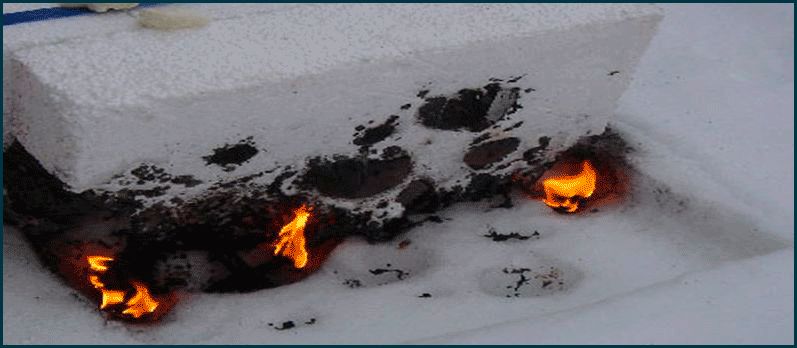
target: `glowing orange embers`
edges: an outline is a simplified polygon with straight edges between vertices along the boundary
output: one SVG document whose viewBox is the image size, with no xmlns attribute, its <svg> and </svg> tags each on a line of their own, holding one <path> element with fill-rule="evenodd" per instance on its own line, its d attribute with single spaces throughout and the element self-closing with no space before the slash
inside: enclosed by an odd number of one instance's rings
<svg viewBox="0 0 797 348">
<path fill-rule="evenodd" d="M 153 313 L 160 303 L 150 295 L 148 287 L 138 282 L 133 281 L 132 284 L 136 291 L 134 295 L 125 303 L 126 307 L 122 312 L 122 314 L 131 316 L 136 319 L 148 313 Z M 96 274 L 89 274 L 88 277 L 89 282 L 93 287 L 101 292 L 101 302 L 99 306 L 100 309 L 105 309 L 111 306 L 124 303 L 126 292 L 122 290 L 117 290 L 107 289 L 105 284 L 100 279 L 100 275 Z M 109 269 L 108 263 L 113 261 L 113 258 L 104 256 L 87 256 L 90 271 L 102 274 Z"/>
<path fill-rule="evenodd" d="M 304 233 L 307 222 L 311 215 L 310 210 L 305 204 L 294 210 L 295 216 L 292 221 L 282 227 L 278 235 L 278 239 L 274 245 L 274 255 L 280 255 L 293 259 L 294 267 L 299 269 L 305 267 L 308 261 L 308 253 L 306 249 L 306 241 Z"/>
<path fill-rule="evenodd" d="M 576 212 L 579 208 L 580 201 L 592 196 L 595 190 L 598 177 L 596 170 L 588 160 L 581 161 L 581 171 L 574 175 L 570 175 L 552 176 L 543 180 L 543 188 L 545 195 L 543 202 L 547 205 L 555 209 L 570 213 Z"/>
</svg>

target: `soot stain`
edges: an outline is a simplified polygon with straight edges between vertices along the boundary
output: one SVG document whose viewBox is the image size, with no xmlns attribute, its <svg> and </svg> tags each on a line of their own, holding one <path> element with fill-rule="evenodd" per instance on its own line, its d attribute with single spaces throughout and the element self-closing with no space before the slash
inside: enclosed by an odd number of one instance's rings
<svg viewBox="0 0 797 348">
<path fill-rule="evenodd" d="M 532 148 L 528 150 L 523 153 L 523 158 L 527 163 L 531 165 L 535 165 L 541 163 L 543 159 L 543 153 L 545 149 L 549 146 L 551 138 L 547 136 L 543 136 L 538 139 L 538 146 Z"/>
<path fill-rule="evenodd" d="M 404 206 L 407 213 L 410 214 L 434 213 L 440 206 L 439 198 L 436 191 L 434 183 L 430 180 L 424 179 L 416 179 L 409 183 L 399 194 L 396 199 L 400 203 Z"/>
<path fill-rule="evenodd" d="M 354 129 L 363 132 L 362 134 L 354 134 L 357 136 L 353 141 L 354 144 L 360 146 L 369 146 L 384 140 L 395 132 L 396 126 L 399 116 L 395 115 L 391 115 L 384 123 L 374 127 L 366 128 L 361 125 Z"/>
<path fill-rule="evenodd" d="M 532 270 L 528 268 L 504 268 L 502 273 L 509 274 L 517 274 L 519 279 L 515 282 L 514 286 L 510 285 L 506 286 L 507 289 L 512 289 L 514 292 L 514 297 L 519 297 L 520 294 L 519 291 L 522 286 L 530 284 L 529 282 L 531 278 L 526 277 L 526 273 Z M 506 297 L 511 297 L 511 295 L 506 295 Z"/>
<path fill-rule="evenodd" d="M 349 287 L 350 288 L 358 288 L 362 287 L 362 283 L 360 280 L 356 279 L 346 279 L 345 281 L 344 279 L 343 285 L 345 285 Z"/>
<path fill-rule="evenodd" d="M 130 172 L 131 175 L 137 179 L 136 184 L 141 185 L 151 182 L 164 183 L 170 183 L 180 185 L 187 187 L 193 187 L 203 183 L 202 181 L 197 179 L 190 175 L 185 175 L 173 176 L 165 171 L 164 169 L 156 166 L 155 165 L 141 164 Z M 123 177 L 121 181 L 123 185 L 127 186 L 131 182 L 125 181 Z"/>
<path fill-rule="evenodd" d="M 531 238 L 539 239 L 540 233 L 536 230 L 530 235 L 523 235 L 517 232 L 513 232 L 508 234 L 499 234 L 494 228 L 490 228 L 487 234 L 483 236 L 491 239 L 496 242 L 501 242 L 506 241 L 512 239 L 523 240 L 527 240 Z"/>
<path fill-rule="evenodd" d="M 208 165 L 214 164 L 223 167 L 227 171 L 232 171 L 237 166 L 242 164 L 258 154 L 259 150 L 254 145 L 250 137 L 236 144 L 231 145 L 227 144 L 221 147 L 214 149 L 212 155 L 204 156 L 203 158 Z"/>
<path fill-rule="evenodd" d="M 418 109 L 417 116 L 423 125 L 429 128 L 447 130 L 459 130 L 463 129 L 473 132 L 479 132 L 489 127 L 508 114 L 512 113 L 521 107 L 516 101 L 518 96 L 518 88 L 504 89 L 500 83 L 493 82 L 481 88 L 462 89 L 453 96 L 436 96 L 425 99 L 425 103 Z M 501 103 L 502 110 L 493 110 L 493 119 L 489 118 L 490 110 L 500 93 L 507 94 L 503 98 L 509 99 L 510 103 Z"/>
<path fill-rule="evenodd" d="M 464 129 L 474 132 L 479 132 L 491 126 L 493 122 L 486 117 L 490 108 L 502 86 L 498 83 L 492 83 L 480 88 L 462 89 L 453 96 L 438 96 L 426 98 L 424 103 L 418 110 L 418 117 L 423 125 L 430 128 L 448 130 L 457 130 Z"/>
<path fill-rule="evenodd" d="M 370 269 L 369 272 L 370 273 L 374 275 L 379 275 L 387 273 L 394 273 L 396 277 L 397 280 L 403 280 L 410 275 L 409 272 L 400 269 L 386 268 L 378 268 L 376 269 Z M 390 264 L 388 264 L 387 267 L 390 267 Z"/>
</svg>

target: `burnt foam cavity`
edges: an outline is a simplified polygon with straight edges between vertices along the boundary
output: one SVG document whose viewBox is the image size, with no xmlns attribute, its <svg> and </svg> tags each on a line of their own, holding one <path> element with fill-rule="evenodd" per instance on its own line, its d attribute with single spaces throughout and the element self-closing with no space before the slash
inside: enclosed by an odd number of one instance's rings
<svg viewBox="0 0 797 348">
<path fill-rule="evenodd" d="M 463 160 L 470 168 L 478 170 L 486 168 L 492 164 L 500 161 L 513 152 L 518 148 L 520 141 L 518 138 L 511 137 L 488 142 L 472 147 L 465 155 Z"/>
<path fill-rule="evenodd" d="M 246 139 L 245 139 L 236 144 L 225 144 L 224 146 L 214 149 L 212 154 L 202 157 L 208 165 L 214 164 L 223 167 L 227 171 L 231 171 L 237 166 L 242 164 L 258 154 L 259 150 L 255 147 L 251 137 Z"/>
<path fill-rule="evenodd" d="M 424 214 L 433 213 L 440 208 L 440 204 L 439 199 L 433 182 L 426 179 L 416 179 L 411 182 L 401 191 L 397 197 L 397 201 L 405 207 L 405 211 L 409 214 Z"/>
<path fill-rule="evenodd" d="M 473 132 L 479 132 L 489 127 L 508 114 L 512 113 L 521 107 L 517 102 L 519 95 L 519 88 L 504 88 L 500 83 L 494 82 L 481 88 L 463 89 L 452 96 L 437 96 L 426 98 L 424 104 L 419 107 L 417 116 L 422 125 L 431 128 L 445 130 L 467 130 Z"/>
<path fill-rule="evenodd" d="M 366 198 L 395 187 L 403 182 L 408 176 L 412 170 L 412 161 L 410 157 L 404 150 L 391 151 L 391 156 L 384 156 L 378 159 L 357 157 L 336 156 L 331 159 L 313 158 L 308 163 L 308 168 L 301 180 L 301 185 L 306 188 L 314 188 L 324 195 L 339 198 Z"/>
</svg>

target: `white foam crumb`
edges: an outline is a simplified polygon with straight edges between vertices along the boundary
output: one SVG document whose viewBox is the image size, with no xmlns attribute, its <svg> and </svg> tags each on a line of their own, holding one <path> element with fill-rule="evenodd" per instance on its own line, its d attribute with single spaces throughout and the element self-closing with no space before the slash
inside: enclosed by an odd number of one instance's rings
<svg viewBox="0 0 797 348">
<path fill-rule="evenodd" d="M 138 22 L 142 27 L 160 30 L 173 30 L 195 28 L 202 27 L 210 23 L 208 18 L 190 9 L 185 8 L 167 7 L 162 8 L 152 8 L 143 10 L 138 13 Z"/>
<path fill-rule="evenodd" d="M 59 6 L 69 8 L 86 8 L 94 12 L 101 12 L 99 13 L 107 12 L 111 10 L 125 10 L 137 7 L 139 3 L 63 3 Z"/>
</svg>

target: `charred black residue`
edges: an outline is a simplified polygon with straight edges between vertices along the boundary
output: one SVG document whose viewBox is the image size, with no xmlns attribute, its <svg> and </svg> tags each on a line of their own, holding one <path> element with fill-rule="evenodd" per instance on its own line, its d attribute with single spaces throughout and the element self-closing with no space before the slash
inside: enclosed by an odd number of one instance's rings
<svg viewBox="0 0 797 348">
<path fill-rule="evenodd" d="M 486 168 L 490 165 L 503 159 L 508 155 L 516 150 L 519 145 L 520 141 L 518 138 L 511 137 L 487 142 L 471 148 L 465 155 L 463 161 L 470 167 L 477 170 Z"/>
<path fill-rule="evenodd" d="M 369 273 L 373 274 L 374 275 L 379 275 L 387 273 L 394 273 L 396 277 L 396 279 L 401 280 L 403 280 L 410 275 L 409 272 L 404 271 L 404 270 L 392 268 L 378 268 L 376 269 L 369 269 Z M 391 265 L 387 263 L 386 267 L 391 267 Z"/>
<path fill-rule="evenodd" d="M 141 164 L 140 166 L 132 170 L 131 174 L 138 179 L 137 184 L 141 185 L 147 182 L 166 182 L 170 180 L 171 176 L 163 169 L 153 165 Z"/>
<path fill-rule="evenodd" d="M 476 145 L 490 138 L 492 134 L 488 133 L 484 133 L 478 136 L 479 137 L 474 138 L 470 145 L 472 145 L 470 146 Z"/>
<path fill-rule="evenodd" d="M 582 138 L 573 146 L 561 154 L 561 156 L 573 156 L 585 158 L 611 154 L 614 158 L 618 160 L 624 155 L 633 152 L 634 148 L 629 145 L 620 135 L 610 127 L 606 127 L 603 133 Z"/>
<path fill-rule="evenodd" d="M 511 190 L 511 178 L 507 175 L 495 175 L 487 173 L 480 173 L 471 176 L 469 183 L 462 192 L 454 192 L 455 195 L 459 196 L 457 200 L 477 201 L 498 196 L 508 198 Z"/>
<path fill-rule="evenodd" d="M 504 129 L 505 132 L 507 132 L 518 128 L 522 126 L 524 122 L 525 121 L 519 121 L 511 126 Z"/>
<path fill-rule="evenodd" d="M 227 144 L 221 147 L 214 149 L 212 154 L 204 157 L 203 158 L 208 165 L 214 164 L 223 167 L 225 171 L 230 171 L 234 170 L 236 166 L 240 165 L 255 156 L 259 151 L 254 145 L 250 137 L 236 144 L 231 145 Z"/>
<path fill-rule="evenodd" d="M 512 77 L 506 81 L 508 82 L 506 83 L 515 83 L 522 79 L 525 75 L 525 74 L 514 77 Z"/>
<path fill-rule="evenodd" d="M 384 123 L 370 128 L 366 128 L 361 125 L 356 128 L 357 131 L 363 131 L 362 134 L 356 133 L 353 142 L 355 145 L 362 146 L 369 146 L 382 141 L 394 133 L 399 116 L 395 115 L 391 115 Z"/>
<path fill-rule="evenodd" d="M 419 295 L 416 297 L 423 298 L 431 298 L 432 296 L 431 294 L 427 293 L 423 293 Z"/>
<path fill-rule="evenodd" d="M 406 110 L 409 109 L 412 105 L 413 104 L 408 103 L 403 105 L 399 108 L 402 110 Z"/>
<path fill-rule="evenodd" d="M 416 179 L 409 183 L 399 194 L 396 200 L 404 206 L 407 213 L 412 214 L 433 213 L 439 208 L 440 204 L 438 196 L 433 182 L 426 179 Z"/>
<path fill-rule="evenodd" d="M 345 281 L 344 279 L 343 285 L 345 285 L 349 287 L 350 288 L 358 288 L 362 287 L 362 284 L 360 280 L 356 279 L 346 279 Z"/>
<path fill-rule="evenodd" d="M 608 76 L 612 76 L 616 75 L 620 73 L 620 71 L 616 70 L 612 71 L 611 70 L 608 74 Z"/>
<path fill-rule="evenodd" d="M 4 152 L 3 168 L 4 202 L 4 223 L 15 223 L 16 218 L 26 217 L 22 220 L 33 221 L 30 227 L 37 234 L 56 233 L 63 229 L 63 225 L 70 225 L 85 215 L 103 210 L 103 198 L 90 191 L 79 194 L 68 191 L 63 183 L 56 177 L 48 172 L 41 165 L 18 141 L 14 141 Z"/>
<path fill-rule="evenodd" d="M 170 188 L 170 186 L 158 186 L 148 189 L 125 189 L 118 191 L 118 195 L 125 198 L 130 199 L 136 199 L 140 197 L 152 198 L 164 195 Z"/>
<path fill-rule="evenodd" d="M 446 130 L 459 130 L 463 129 L 474 132 L 481 131 L 489 127 L 502 118 L 508 113 L 512 113 L 521 106 L 516 103 L 518 96 L 518 88 L 504 89 L 500 83 L 493 82 L 481 88 L 463 89 L 452 96 L 438 96 L 426 98 L 424 104 L 418 108 L 418 118 L 423 125 L 430 128 Z"/>
<path fill-rule="evenodd" d="M 264 175 L 276 171 L 279 167 L 272 169 L 248 175 L 228 181 L 214 184 L 209 190 L 227 189 L 244 186 L 256 178 L 262 177 Z"/>
<path fill-rule="evenodd" d="M 270 323 L 267 325 L 275 327 L 274 328 L 274 329 L 280 331 L 290 329 L 296 327 L 295 323 L 292 321 L 286 321 L 282 323 L 281 322 L 281 326 L 274 326 L 274 324 Z"/>
<path fill-rule="evenodd" d="M 531 278 L 526 277 L 526 273 L 532 270 L 528 268 L 504 268 L 502 273 L 509 274 L 518 274 L 518 279 L 514 285 L 509 285 L 505 287 L 508 289 L 512 289 L 514 292 L 514 297 L 519 297 L 520 294 L 519 291 L 522 286 L 531 284 L 529 282 Z M 511 295 L 506 295 L 506 297 L 511 297 Z"/>
<path fill-rule="evenodd" d="M 418 98 L 425 98 L 427 94 L 431 91 L 427 90 L 422 90 L 418 92 L 417 95 Z"/>
<path fill-rule="evenodd" d="M 173 176 L 165 171 L 166 170 L 157 166 L 143 163 L 131 171 L 130 174 L 137 179 L 136 184 L 141 185 L 152 182 L 162 183 L 169 183 L 181 185 L 188 187 L 192 187 L 200 184 L 203 182 L 190 175 Z"/>
<path fill-rule="evenodd" d="M 491 239 L 496 242 L 501 242 L 506 241 L 512 239 L 523 240 L 527 240 L 531 238 L 539 238 L 540 234 L 538 231 L 534 231 L 531 235 L 523 235 L 517 232 L 513 232 L 506 234 L 499 234 L 494 228 L 490 228 L 487 234 L 483 236 Z"/>
<path fill-rule="evenodd" d="M 401 147 L 393 145 L 394 146 L 389 146 L 383 149 L 380 157 L 383 159 L 393 159 L 395 158 L 407 156 L 407 154 Z"/>
<path fill-rule="evenodd" d="M 539 145 L 528 150 L 523 153 L 523 158 L 527 163 L 531 165 L 535 165 L 541 163 L 543 158 L 543 153 L 550 143 L 551 138 L 547 136 L 543 136 L 538 139 L 538 143 Z"/>
<path fill-rule="evenodd" d="M 190 175 L 182 175 L 174 177 L 173 177 L 170 182 L 182 185 L 186 187 L 193 187 L 202 183 L 202 181 L 197 179 Z"/>
<path fill-rule="evenodd" d="M 408 176 L 412 169 L 412 161 L 409 155 L 399 148 L 398 152 L 390 156 L 385 156 L 379 159 L 356 157 L 336 156 L 331 159 L 315 158 L 309 160 L 307 170 L 301 180 L 301 185 L 306 188 L 314 188 L 322 194 L 330 197 L 351 198 L 364 198 L 385 191 L 398 185 Z"/>
</svg>

